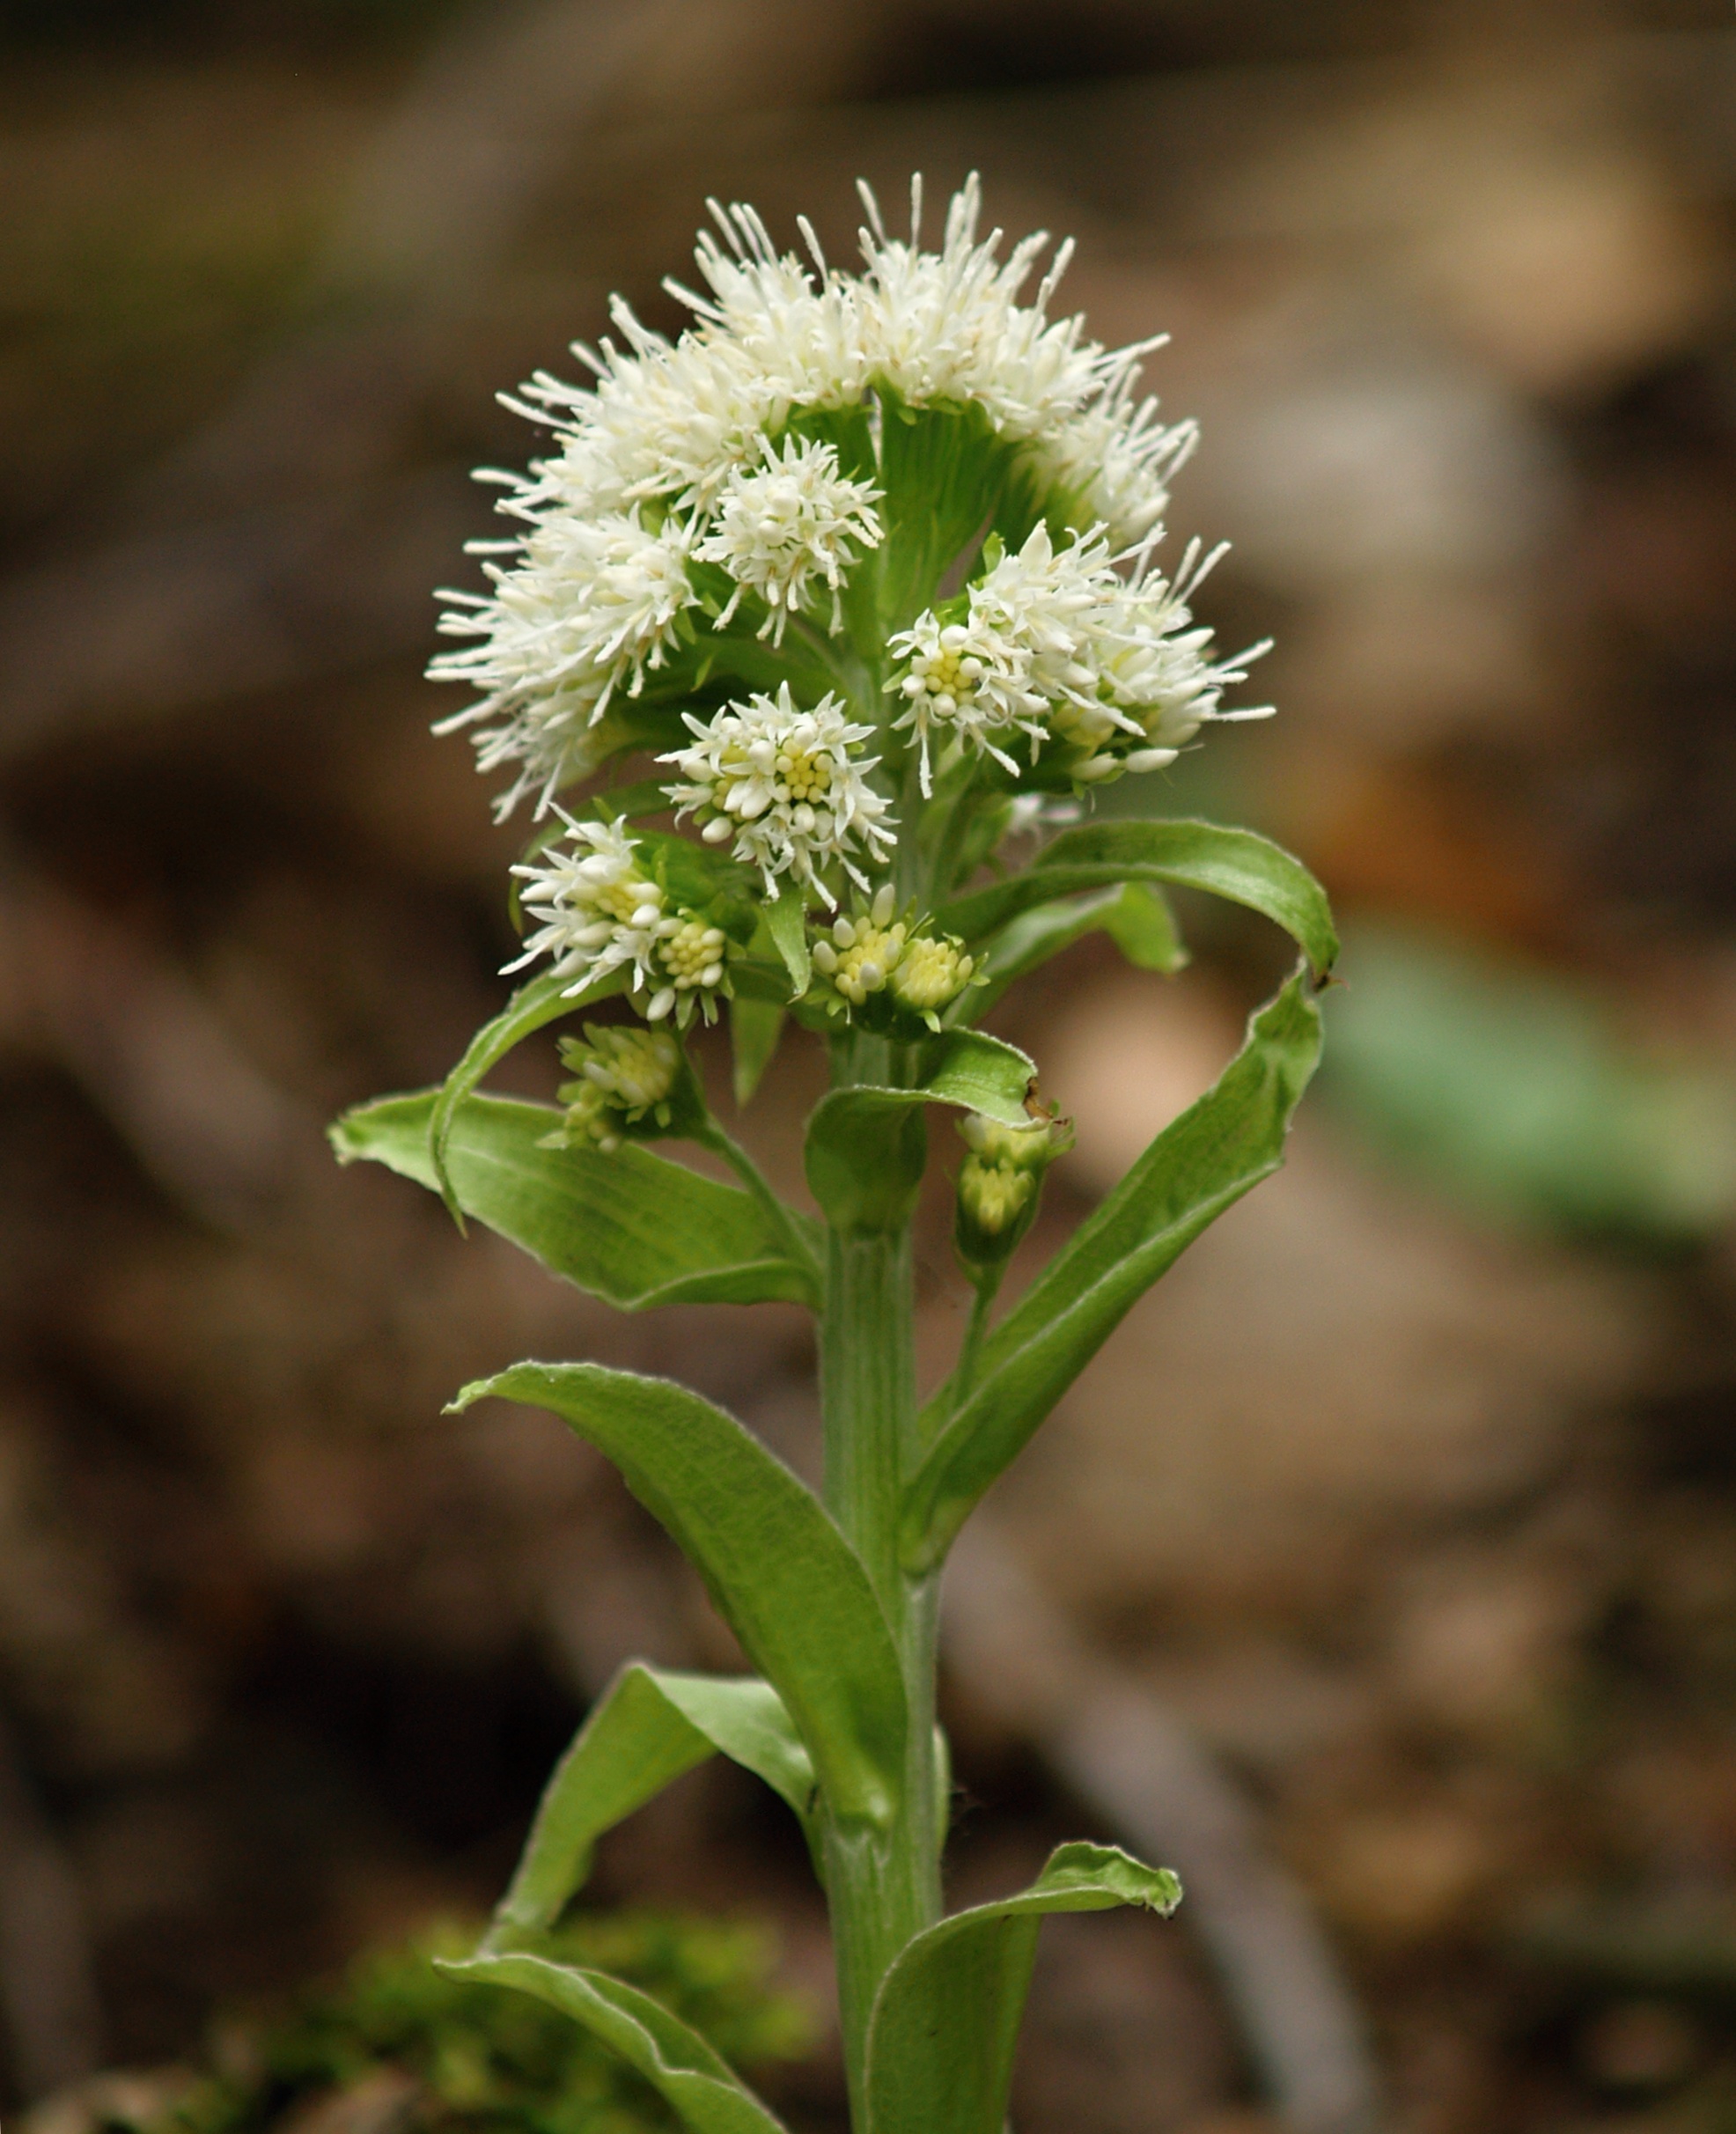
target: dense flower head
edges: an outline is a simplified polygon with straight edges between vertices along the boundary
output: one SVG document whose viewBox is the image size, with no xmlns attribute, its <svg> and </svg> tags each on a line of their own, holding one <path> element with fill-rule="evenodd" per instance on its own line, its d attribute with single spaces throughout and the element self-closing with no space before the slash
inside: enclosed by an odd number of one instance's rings
<svg viewBox="0 0 1736 2134">
<path fill-rule="evenodd" d="M 647 328 L 619 298 L 582 386 L 539 372 L 509 404 L 551 433 L 547 453 L 523 475 L 493 473 L 514 537 L 479 543 L 488 589 L 452 594 L 441 629 L 460 641 L 430 671 L 474 693 L 445 728 L 470 728 L 482 769 L 505 775 L 501 812 L 530 797 L 538 813 L 629 752 L 673 770 L 658 791 L 699 844 L 656 834 L 654 868 L 620 827 L 575 821 L 518 869 L 533 927 L 524 960 L 547 956 L 573 994 L 617 973 L 641 1013 L 685 1022 L 731 990 L 730 959 L 772 954 L 739 887 L 719 890 L 746 915 L 727 939 L 707 883 L 752 868 L 769 900 L 794 890 L 798 920 L 858 893 L 864 906 L 819 944 L 823 1007 L 889 1029 L 939 1019 L 983 961 L 931 931 L 932 910 L 1019 825 L 1046 827 L 1112 778 L 1166 767 L 1210 721 L 1264 715 L 1223 709 L 1248 659 L 1220 659 L 1191 602 L 1217 555 L 1190 545 L 1170 576 L 1155 564 L 1170 480 L 1195 444 L 1193 425 L 1165 422 L 1137 381 L 1155 340 L 1110 351 L 1054 305 L 1071 247 L 984 231 L 975 178 L 947 203 L 937 242 L 923 244 L 921 181 L 913 183 L 908 237 L 890 232 L 871 193 L 855 270 L 831 265 L 805 220 L 800 252 L 782 251 L 752 208 L 716 204 L 696 248 L 697 289 L 667 284 L 692 317 L 674 338 Z M 869 909 L 891 879 L 905 904 L 885 923 Z"/>
<path fill-rule="evenodd" d="M 900 686 L 907 705 L 896 725 L 913 728 L 919 744 L 923 791 L 931 787 L 931 754 L 953 741 L 990 755 L 1015 777 L 1020 768 L 1006 747 L 1017 732 L 1028 736 L 1032 762 L 1049 740 L 1073 745 L 1070 775 L 1080 784 L 1164 766 L 1208 719 L 1267 716 L 1265 707 L 1226 715 L 1217 709 L 1225 686 L 1244 678 L 1241 664 L 1209 662 L 1210 631 L 1193 628 L 1187 600 L 1216 558 L 1190 548 L 1173 585 L 1149 569 L 1150 547 L 1114 556 L 1100 532 L 1056 545 L 1045 526 L 1037 526 L 1017 553 L 1002 553 L 961 600 L 956 617 L 930 609 L 890 641 L 889 650 L 903 663 Z M 1239 656 L 1244 663 L 1265 649 L 1262 645 Z"/>
<path fill-rule="evenodd" d="M 673 1012 L 684 1027 L 698 1004 L 711 1020 L 717 991 L 725 986 L 727 939 L 723 930 L 693 909 L 670 909 L 666 890 L 642 869 L 638 845 L 618 821 L 575 820 L 562 811 L 567 828 L 563 838 L 511 871 L 524 882 L 520 902 L 539 927 L 527 937 L 523 954 L 506 968 L 512 971 L 547 954 L 570 997 L 619 972 L 649 1020 L 658 1021 Z"/>
<path fill-rule="evenodd" d="M 762 466 L 732 469 L 722 489 L 711 530 L 693 551 L 699 560 L 721 563 L 734 581 L 734 591 L 717 619 L 720 627 L 731 619 L 745 593 L 751 592 L 765 602 L 769 613 L 758 634 L 781 641 L 787 621 L 807 600 L 811 579 L 822 579 L 832 596 L 832 628 L 841 622 L 837 595 L 852 554 L 874 548 L 881 539 L 881 526 L 873 507 L 879 493 L 873 483 L 842 476 L 832 445 L 786 437 L 780 452 L 768 445 Z"/>
<path fill-rule="evenodd" d="M 497 589 L 492 598 L 455 591 L 445 596 L 460 604 L 441 619 L 441 632 L 482 641 L 436 661 L 430 673 L 483 688 L 484 699 L 440 728 L 484 720 L 478 760 L 485 770 L 517 762 L 524 768 L 507 805 L 533 785 L 549 791 L 592 768 L 581 755 L 585 736 L 603 720 L 617 689 L 639 694 L 647 667 L 660 666 L 693 598 L 686 570 L 692 531 L 677 519 L 651 527 L 635 513 L 550 514 L 538 520 L 514 567 L 484 565 Z"/>
<path fill-rule="evenodd" d="M 879 759 L 862 755 L 859 746 L 872 736 L 872 727 L 850 723 L 839 700 L 829 693 L 810 710 L 796 706 L 786 681 L 775 698 L 760 694 L 704 721 L 687 714 L 693 744 L 659 758 L 679 769 L 682 779 L 665 789 L 681 817 L 695 815 L 706 843 L 732 843 L 732 857 L 759 868 L 768 892 L 776 894 L 777 878 L 789 873 L 800 885 L 813 885 L 828 903 L 836 901 L 822 872 L 835 863 L 860 886 L 867 887 L 855 855 L 879 857 L 894 839 L 888 802 L 867 780 Z"/>
<path fill-rule="evenodd" d="M 807 258 L 781 254 L 751 208 L 711 206 L 717 231 L 701 234 L 699 294 L 671 283 L 695 320 L 675 341 L 645 327 L 619 298 L 611 308 L 617 337 L 578 351 L 595 376 L 584 388 L 539 372 L 509 404 L 555 431 L 555 449 L 526 475 L 489 471 L 525 531 L 515 540 L 486 543 L 489 593 L 455 592 L 441 629 L 472 642 L 435 661 L 433 674 L 475 688 L 478 699 L 446 725 L 474 726 L 482 769 L 514 769 L 505 806 L 529 792 L 547 797 L 595 768 L 600 744 L 585 738 L 622 690 L 637 694 L 683 631 L 729 627 L 746 595 L 765 606 L 754 628 L 779 638 L 791 615 L 814 603 L 835 630 L 842 576 L 881 540 L 875 483 L 840 470 L 832 445 L 787 432 L 792 416 L 835 410 L 976 407 L 1066 517 L 1123 543 L 1145 537 L 1161 519 L 1171 476 L 1193 446 L 1194 426 L 1160 423 L 1155 401 L 1136 397 L 1140 362 L 1159 340 L 1111 352 L 1086 336 L 1082 318 L 1049 316 L 1070 245 L 1056 250 L 1034 291 L 1029 286 L 1048 240 L 1039 232 L 1002 255 L 1001 232 L 980 233 L 981 191 L 975 178 L 949 203 L 938 250 L 921 246 L 921 182 L 913 184 L 910 239 L 891 236 L 867 190 L 861 273 L 832 269 L 804 222 Z M 733 591 L 709 614 L 691 563 L 722 566 Z"/>
</svg>

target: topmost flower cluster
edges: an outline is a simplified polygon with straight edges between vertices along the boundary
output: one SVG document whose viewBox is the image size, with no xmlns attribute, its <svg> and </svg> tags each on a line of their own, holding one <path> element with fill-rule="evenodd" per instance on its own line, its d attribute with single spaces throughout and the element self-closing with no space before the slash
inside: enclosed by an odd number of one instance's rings
<svg viewBox="0 0 1736 2134">
<path fill-rule="evenodd" d="M 1158 342 L 1108 351 L 1049 308 L 1071 247 L 1056 250 L 1029 302 L 1022 301 L 1048 239 L 1027 238 L 1002 260 L 1000 232 L 979 237 L 980 191 L 974 178 L 950 202 L 939 250 L 921 248 L 918 182 L 908 241 L 889 237 L 871 193 L 859 274 L 829 268 L 805 220 L 806 260 L 779 253 L 752 209 L 718 207 L 696 253 L 707 294 L 673 285 L 695 322 L 673 342 L 614 305 L 622 344 L 580 350 L 596 379 L 581 390 L 540 373 L 510 407 L 553 430 L 555 448 L 525 475 L 496 473 L 517 537 L 482 544 L 490 591 L 454 594 L 442 629 L 467 641 L 430 670 L 479 692 L 449 725 L 474 727 L 482 769 L 511 774 L 501 811 L 533 793 L 542 814 L 559 793 L 629 750 L 652 756 L 676 774 L 630 804 L 635 815 L 670 812 L 717 853 L 568 818 L 568 852 L 544 840 L 520 874 L 524 907 L 541 921 L 531 953 L 551 955 L 573 991 L 620 971 L 646 1014 L 710 1012 L 744 947 L 724 915 L 729 867 L 755 870 L 769 901 L 791 888 L 803 909 L 895 883 L 915 958 L 925 911 L 1046 793 L 1079 795 L 1112 778 L 1168 763 L 1205 722 L 1222 717 L 1221 695 L 1243 671 L 1215 657 L 1188 603 L 1214 556 L 1190 546 L 1173 579 L 1153 565 L 1169 480 L 1195 438 L 1136 394 L 1141 357 Z M 629 909 L 606 909 L 603 840 Z"/>
<path fill-rule="evenodd" d="M 974 176 L 950 203 L 940 252 L 920 250 L 921 180 L 914 186 L 912 240 L 888 238 L 872 191 L 861 188 L 871 225 L 860 233 L 866 272 L 852 276 L 829 268 L 806 218 L 799 224 L 813 264 L 779 254 L 754 210 L 710 203 L 723 240 L 702 232 L 695 257 L 710 297 L 668 284 L 701 322 L 674 344 L 644 327 L 619 298 L 612 313 L 630 351 L 579 350 L 597 375 L 595 390 L 577 390 L 541 374 L 526 392 L 539 414 L 552 411 L 563 429 L 563 451 L 520 495 L 527 512 L 548 503 L 586 515 L 627 511 L 652 500 L 704 519 L 717 511 L 732 482 L 759 467 L 763 440 L 798 410 L 857 406 L 872 390 L 889 389 L 912 406 L 971 401 L 984 408 L 998 433 L 1029 445 L 1052 482 L 1078 489 L 1119 543 L 1139 539 L 1156 523 L 1166 504 L 1166 477 L 1195 441 L 1194 425 L 1160 426 L 1154 399 L 1135 403 L 1140 361 L 1164 336 L 1111 352 L 1085 336 L 1082 316 L 1050 321 L 1047 310 L 1072 252 L 1061 245 L 1031 304 L 1019 300 L 1048 239 L 1036 232 L 999 261 L 1000 231 L 979 240 L 980 185 Z"/>
<path fill-rule="evenodd" d="M 1195 425 L 1159 422 L 1156 400 L 1136 397 L 1141 359 L 1162 337 L 1112 352 L 1085 336 L 1081 318 L 1048 316 L 1071 245 L 1059 247 L 1031 302 L 1020 302 L 1048 238 L 1039 232 L 1000 259 L 1001 232 L 979 237 L 980 189 L 974 177 L 949 204 L 940 250 L 920 249 L 920 183 L 914 184 L 911 240 L 889 238 L 871 192 L 859 276 L 829 268 L 805 219 L 800 224 L 811 260 L 780 254 L 752 208 L 711 206 L 719 234 L 701 233 L 696 256 L 709 296 L 669 284 L 697 321 L 674 342 L 644 327 L 618 298 L 612 312 L 625 345 L 577 350 L 596 374 L 587 389 L 539 373 L 510 406 L 555 430 L 559 448 L 525 475 L 489 472 L 510 491 L 501 508 L 529 527 L 519 539 L 475 545 L 514 558 L 489 567 L 492 593 L 455 592 L 443 629 L 477 641 L 435 662 L 435 676 L 479 688 L 482 699 L 447 724 L 476 725 L 482 768 L 517 774 L 502 807 L 573 782 L 634 738 L 618 700 L 637 696 L 702 626 L 726 627 L 747 596 L 761 636 L 781 639 L 788 618 L 822 595 L 835 630 L 844 575 L 883 539 L 873 469 L 841 466 L 836 441 L 791 433 L 800 417 L 867 408 L 878 425 L 890 400 L 906 408 L 974 408 L 1001 445 L 1017 447 L 1025 477 L 1054 517 L 1120 549 L 1151 536 L 1166 503 L 1168 478 L 1194 445 Z"/>
</svg>

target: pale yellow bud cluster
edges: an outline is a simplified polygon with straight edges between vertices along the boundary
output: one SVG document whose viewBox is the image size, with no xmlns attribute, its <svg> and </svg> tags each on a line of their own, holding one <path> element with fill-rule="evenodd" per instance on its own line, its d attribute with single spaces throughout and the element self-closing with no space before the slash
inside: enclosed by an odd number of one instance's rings
<svg viewBox="0 0 1736 2134">
<path fill-rule="evenodd" d="M 958 1129 L 969 1151 L 959 1177 L 955 1243 L 967 1266 L 984 1272 L 1003 1266 L 1035 1217 L 1037 1198 L 1047 1166 L 1072 1144 L 1070 1123 L 1045 1117 L 1025 1126 L 1008 1126 L 975 1112 L 960 1120 Z"/>
<path fill-rule="evenodd" d="M 908 945 L 892 979 L 892 990 L 901 1004 L 918 1014 L 929 1015 L 950 1003 L 967 985 L 975 968 L 975 961 L 956 941 L 945 938 L 917 937 Z"/>
<path fill-rule="evenodd" d="M 569 1144 L 587 1140 L 607 1154 L 620 1147 L 622 1122 L 638 1123 L 649 1115 L 663 1127 L 670 1124 L 672 1097 L 681 1071 L 682 1056 L 679 1041 L 667 1030 L 585 1025 L 585 1043 L 563 1039 L 560 1049 L 563 1063 L 578 1078 L 559 1092 L 568 1108 L 561 1139 Z"/>
<path fill-rule="evenodd" d="M 655 955 L 669 982 L 655 992 L 645 1011 L 650 1020 L 659 1021 L 676 1006 L 679 995 L 695 991 L 709 992 L 722 983 L 727 940 L 722 930 L 688 912 L 669 932 L 659 927 Z"/>
<path fill-rule="evenodd" d="M 992 1238 L 999 1236 L 1026 1210 L 1037 1188 L 1037 1174 L 1030 1171 L 968 1157 L 960 1172 L 958 1191 L 967 1214 L 979 1231 Z"/>
<path fill-rule="evenodd" d="M 970 1113 L 960 1123 L 959 1131 L 971 1151 L 960 1172 L 959 1188 L 972 1219 L 989 1236 L 1000 1235 L 1028 1206 L 1042 1173 L 1056 1151 L 1052 1128 L 1047 1120 L 1025 1128 L 1010 1128 L 978 1113 Z"/>
<path fill-rule="evenodd" d="M 975 964 L 959 941 L 945 938 L 937 938 L 916 932 L 910 919 L 895 919 L 895 892 L 889 883 L 879 888 L 868 909 L 852 916 L 841 914 L 812 945 L 813 968 L 836 998 L 851 1008 L 861 1008 L 872 996 L 886 990 L 897 1004 L 938 1029 L 937 1010 L 952 1001 L 970 982 Z"/>
<path fill-rule="evenodd" d="M 908 929 L 901 923 L 882 924 L 876 916 L 885 906 L 885 916 L 890 918 L 892 893 L 889 887 L 881 891 L 871 913 L 853 919 L 842 915 L 813 946 L 813 961 L 847 1001 L 857 1007 L 886 986 L 905 953 Z"/>
</svg>

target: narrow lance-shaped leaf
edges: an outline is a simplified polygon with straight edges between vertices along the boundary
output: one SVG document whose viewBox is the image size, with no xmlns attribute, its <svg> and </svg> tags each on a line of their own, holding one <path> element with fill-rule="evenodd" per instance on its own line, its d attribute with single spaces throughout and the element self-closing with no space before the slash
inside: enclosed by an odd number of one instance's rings
<svg viewBox="0 0 1736 2134">
<path fill-rule="evenodd" d="M 729 1013 L 732 1061 L 732 1091 L 737 1107 L 744 1109 L 751 1100 L 780 1042 L 786 1019 L 786 1010 L 779 1003 L 738 995 L 731 1002 Z"/>
<path fill-rule="evenodd" d="M 1252 832 L 1191 820 L 1094 822 L 1063 832 L 1026 871 L 948 902 L 936 916 L 939 928 L 974 941 L 982 939 L 1023 912 L 1062 896 L 1126 881 L 1149 880 L 1200 890 L 1257 910 L 1291 934 L 1319 977 L 1330 971 L 1339 948 L 1325 893 L 1302 864 L 1275 843 Z"/>
<path fill-rule="evenodd" d="M 550 1778 L 511 1884 L 497 1909 L 484 1950 L 508 1945 L 524 1933 L 552 1928 L 587 1877 L 596 1840 L 652 1799 L 683 1773 L 719 1751 L 754 1772 L 783 1798 L 806 1828 L 816 1794 L 813 1765 L 775 1689 L 757 1677 L 721 1678 L 665 1672 L 635 1661 L 622 1669 L 593 1708 Z"/>
<path fill-rule="evenodd" d="M 867 2064 L 868 2134 L 1003 2134 L 1017 2037 L 1028 1988 L 1041 1921 L 1045 1915 L 1140 1905 L 1168 1916 L 1181 1900 L 1181 1882 L 1170 1870 L 1147 1867 L 1119 1849 L 1080 1843 L 1057 1848 L 1036 1883 L 1017 1895 L 953 1916 L 914 1938 L 894 1961 L 878 1993 L 869 2034 Z"/>
<path fill-rule="evenodd" d="M 829 1807 L 839 1820 L 884 1824 L 894 1810 L 902 1764 L 907 1710 L 897 1656 L 867 1574 L 847 1539 L 806 1486 L 733 1419 L 681 1386 L 592 1365 L 526 1364 L 463 1389 L 454 1409 L 489 1394 L 551 1409 L 615 1463 L 629 1484 L 693 1562 L 752 1661 L 776 1689 L 813 1762 Z"/>
<path fill-rule="evenodd" d="M 553 1961 L 531 1954 L 484 1954 L 465 1961 L 437 1960 L 438 1968 L 454 1979 L 518 1989 L 549 2004 L 578 2022 L 616 2051 L 658 2090 L 693 2134 L 786 2134 L 782 2123 L 740 2080 L 707 2041 L 648 1994 L 601 1971 Z"/>
<path fill-rule="evenodd" d="M 524 1040 L 553 1021 L 623 990 L 627 973 L 618 969 L 569 997 L 570 982 L 549 971 L 519 988 L 499 1014 L 478 1031 L 438 1093 L 427 1126 L 433 1181 L 460 1230 L 464 1227 L 463 1206 L 448 1174 L 447 1158 L 452 1131 L 460 1107 L 495 1065 Z"/>
<path fill-rule="evenodd" d="M 1129 964 L 1170 975 L 1186 967 L 1188 957 L 1167 907 L 1158 890 L 1142 882 L 1126 882 L 1083 896 L 1036 906 L 1010 921 L 986 946 L 982 958 L 986 982 L 968 989 L 955 1005 L 970 1021 L 980 1019 L 1011 984 L 1089 933 L 1108 932 Z"/>
<path fill-rule="evenodd" d="M 810 1188 L 832 1224 L 846 1232 L 888 1230 L 903 1222 L 921 1183 L 927 1149 L 921 1107 L 935 1101 L 982 1113 L 1010 1126 L 1030 1123 L 1024 1102 L 1036 1071 L 1033 1061 L 1015 1048 L 979 1032 L 945 1032 L 935 1048 L 931 1066 L 922 1085 L 912 1090 L 860 1087 L 835 1091 L 823 1099 L 808 1122 L 805 1167 Z"/>
<path fill-rule="evenodd" d="M 1300 971 L 1251 1021 L 1247 1043 L 1212 1089 L 1157 1137 L 1121 1183 L 1063 1247 L 984 1344 L 970 1386 L 943 1385 L 923 1414 L 926 1428 L 940 1432 L 909 1486 L 903 1520 L 903 1547 L 912 1569 L 938 1563 L 983 1490 L 1011 1461 L 1134 1302 L 1221 1212 L 1280 1166 L 1291 1117 L 1320 1057 L 1320 1014 Z"/>
<path fill-rule="evenodd" d="M 629 1143 L 612 1152 L 543 1146 L 562 1115 L 548 1107 L 474 1095 L 458 1107 L 448 1138 L 447 1166 L 452 1188 L 466 1212 L 528 1251 L 555 1274 L 626 1310 L 679 1302 L 817 1301 L 813 1273 L 795 1260 L 754 1197 Z M 343 1115 L 330 1131 L 341 1160 L 371 1159 L 430 1188 L 436 1181 L 428 1128 L 437 1095 L 423 1093 L 376 1101 Z"/>
<path fill-rule="evenodd" d="M 801 894 L 791 887 L 761 905 L 761 913 L 773 942 L 789 974 L 791 984 L 790 998 L 798 998 L 807 991 L 811 978 L 811 957 L 806 934 L 805 909 Z"/>
</svg>

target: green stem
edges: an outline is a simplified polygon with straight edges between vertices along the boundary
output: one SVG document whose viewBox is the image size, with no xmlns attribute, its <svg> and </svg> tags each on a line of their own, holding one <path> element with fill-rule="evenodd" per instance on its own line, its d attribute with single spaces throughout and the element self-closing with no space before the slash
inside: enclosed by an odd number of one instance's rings
<svg viewBox="0 0 1736 2134">
<path fill-rule="evenodd" d="M 854 2126 L 865 2130 L 865 2044 L 875 1992 L 889 1965 L 909 1939 L 940 1917 L 939 1859 L 944 1811 L 935 1724 L 935 1684 L 938 1581 L 933 1574 L 912 1578 L 899 1562 L 898 1531 L 901 1492 L 917 1446 L 914 1359 L 912 1248 L 908 1225 L 894 1233 L 828 1233 L 827 1303 L 820 1336 L 826 1501 L 866 1565 L 886 1614 L 903 1673 L 909 1722 L 902 1793 L 891 1825 L 881 1830 L 832 1829 L 827 1838 L 826 1864 Z M 897 1085 L 908 1080 L 908 1063 L 885 1041 L 858 1036 L 838 1047 L 835 1078 L 842 1085 Z"/>
<path fill-rule="evenodd" d="M 953 1409 L 961 1405 L 974 1383 L 993 1302 L 999 1286 L 1000 1269 L 990 1275 L 975 1277 L 973 1302 L 952 1380 L 953 1391 L 951 1405 Z"/>
<path fill-rule="evenodd" d="M 770 1186 L 748 1153 L 712 1118 L 708 1117 L 702 1129 L 694 1135 L 697 1143 L 720 1157 L 733 1168 L 786 1246 L 793 1261 L 811 1273 L 818 1291 L 824 1278 L 821 1264 L 797 1216 Z"/>
</svg>

